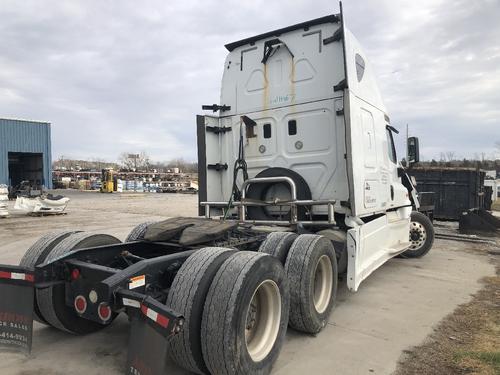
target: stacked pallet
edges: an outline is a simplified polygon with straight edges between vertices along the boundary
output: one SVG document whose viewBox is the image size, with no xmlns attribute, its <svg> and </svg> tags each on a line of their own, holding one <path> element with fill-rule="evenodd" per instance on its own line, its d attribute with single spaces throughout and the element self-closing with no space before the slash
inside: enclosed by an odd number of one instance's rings
<svg viewBox="0 0 500 375">
<path fill-rule="evenodd" d="M 0 218 L 4 218 L 8 216 L 9 215 L 8 208 L 8 189 L 7 185 L 0 185 Z"/>
</svg>

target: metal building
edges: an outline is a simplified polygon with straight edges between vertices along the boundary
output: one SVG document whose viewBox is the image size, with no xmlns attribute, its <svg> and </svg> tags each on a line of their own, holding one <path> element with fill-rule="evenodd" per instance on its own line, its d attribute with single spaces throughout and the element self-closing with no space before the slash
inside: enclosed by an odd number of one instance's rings
<svg viewBox="0 0 500 375">
<path fill-rule="evenodd" d="M 6 184 L 11 186 L 15 186 L 25 180 L 29 181 L 34 185 L 42 185 L 48 188 L 52 188 L 51 155 L 51 133 L 50 124 L 45 122 L 40 122 L 19 120 L 5 119 L 0 118 L 0 184 Z"/>
</svg>

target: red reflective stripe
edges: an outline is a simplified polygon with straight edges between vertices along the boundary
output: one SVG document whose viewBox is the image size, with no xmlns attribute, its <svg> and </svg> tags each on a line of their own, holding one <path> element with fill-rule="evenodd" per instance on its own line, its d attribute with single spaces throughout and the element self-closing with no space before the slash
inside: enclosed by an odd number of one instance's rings
<svg viewBox="0 0 500 375">
<path fill-rule="evenodd" d="M 30 282 L 34 282 L 34 275 L 25 273 L 15 273 L 16 277 L 14 279 L 12 276 L 12 272 L 0 271 L 0 279 L 6 279 L 19 280 L 24 280 Z M 20 279 L 20 276 L 24 278 L 22 279 Z"/>
<path fill-rule="evenodd" d="M 146 306 L 141 304 L 141 312 L 148 318 L 155 321 L 158 324 L 164 328 L 167 328 L 169 323 L 169 318 L 160 314 L 154 310 L 149 308 Z M 153 318 L 154 314 L 156 314 L 156 319 Z M 152 314 L 148 315 L 148 313 L 150 310 Z"/>
<path fill-rule="evenodd" d="M 164 328 L 167 328 L 169 323 L 169 319 L 166 317 L 162 315 L 158 314 L 158 316 L 156 320 L 157 323 Z"/>
</svg>

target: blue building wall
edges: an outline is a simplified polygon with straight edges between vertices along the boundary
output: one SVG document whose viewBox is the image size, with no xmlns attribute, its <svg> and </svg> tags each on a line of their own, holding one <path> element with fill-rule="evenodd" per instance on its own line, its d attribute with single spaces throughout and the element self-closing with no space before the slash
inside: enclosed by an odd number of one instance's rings
<svg viewBox="0 0 500 375">
<path fill-rule="evenodd" d="M 43 173 L 44 185 L 48 188 L 52 188 L 51 151 L 51 131 L 49 123 L 19 120 L 0 119 L 0 184 L 9 184 L 8 152 L 39 153 L 43 154 Z"/>
</svg>

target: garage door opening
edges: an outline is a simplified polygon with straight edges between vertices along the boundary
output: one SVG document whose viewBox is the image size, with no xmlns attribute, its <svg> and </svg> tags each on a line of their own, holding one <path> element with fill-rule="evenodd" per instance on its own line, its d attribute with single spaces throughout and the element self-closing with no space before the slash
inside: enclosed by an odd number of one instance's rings
<svg viewBox="0 0 500 375">
<path fill-rule="evenodd" d="M 39 153 L 25 153 L 9 152 L 8 155 L 9 182 L 11 186 L 17 186 L 22 182 L 27 180 L 32 187 L 45 185 L 43 169 L 43 154 Z"/>
</svg>

